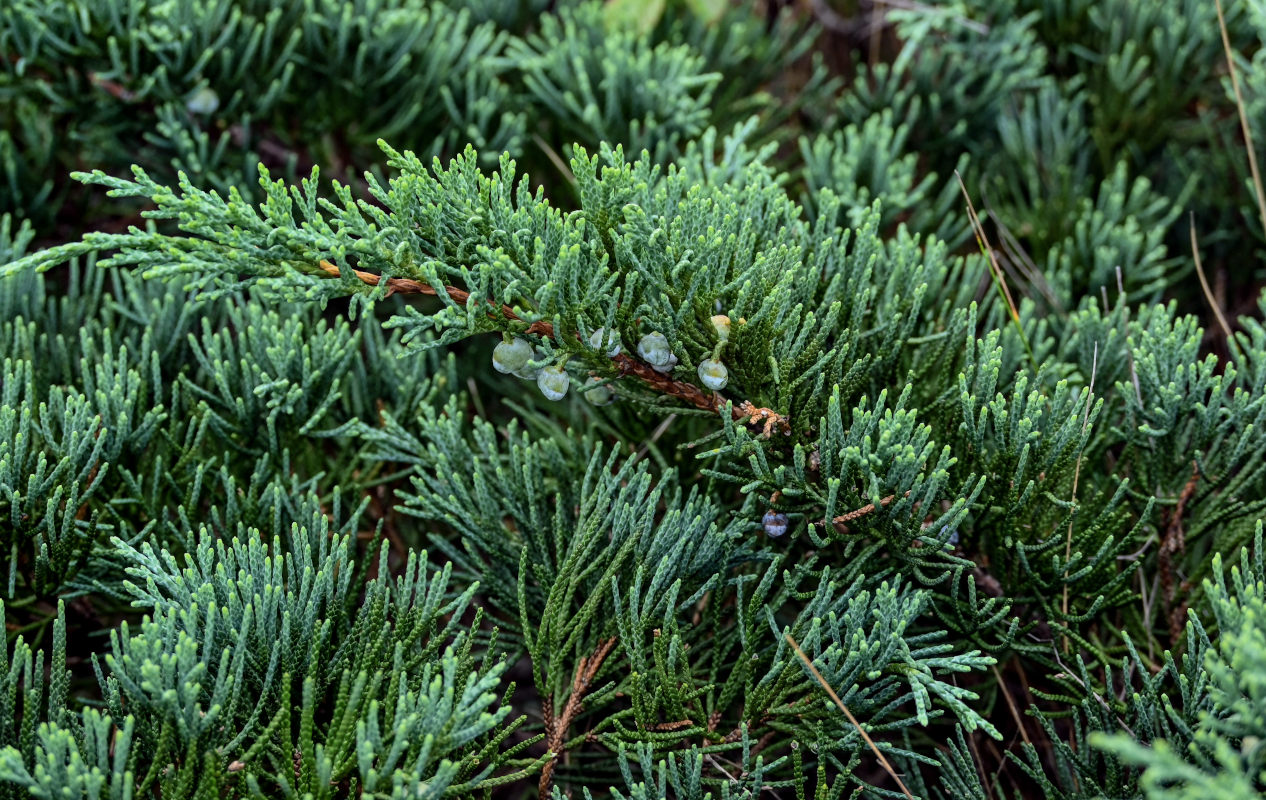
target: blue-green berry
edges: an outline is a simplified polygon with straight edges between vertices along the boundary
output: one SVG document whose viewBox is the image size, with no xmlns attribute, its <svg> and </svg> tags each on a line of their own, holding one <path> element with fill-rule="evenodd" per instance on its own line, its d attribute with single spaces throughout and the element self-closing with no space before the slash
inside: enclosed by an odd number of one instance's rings
<svg viewBox="0 0 1266 800">
<path fill-rule="evenodd" d="M 504 341 L 497 344 L 493 351 L 492 362 L 494 369 L 504 374 L 514 374 L 524 369 L 533 356 L 533 346 L 523 339 L 515 339 L 509 342 Z"/>
<path fill-rule="evenodd" d="M 614 394 L 607 383 L 602 382 L 599 378 L 594 377 L 590 377 L 586 382 L 583 394 L 586 400 L 595 405 L 606 405 L 614 401 Z"/>
<path fill-rule="evenodd" d="M 706 388 L 717 392 L 728 384 L 728 370 L 723 362 L 713 359 L 703 360 L 698 366 L 697 371 L 700 380 Z"/>
<path fill-rule="evenodd" d="M 528 362 L 521 368 L 513 372 L 514 375 L 524 380 L 536 380 L 541 370 L 539 366 L 532 365 L 532 361 L 539 362 L 543 361 L 547 355 L 544 351 L 536 348 L 532 348 L 532 354 Z"/>
<path fill-rule="evenodd" d="M 671 351 L 668 341 L 662 333 L 656 331 L 642 337 L 638 345 L 638 353 L 656 372 L 667 373 L 678 363 L 678 359 Z"/>
<path fill-rule="evenodd" d="M 620 338 L 618 332 L 613 330 L 608 332 L 605 328 L 599 326 L 591 335 L 589 339 L 590 346 L 596 350 L 603 350 L 605 347 L 605 355 L 613 358 L 621 352 L 621 347 Z"/>
<path fill-rule="evenodd" d="M 639 340 L 638 349 L 639 356 L 652 366 L 666 364 L 672 356 L 669 343 L 665 336 L 657 331 L 645 335 Z"/>
<path fill-rule="evenodd" d="M 551 400 L 560 400 L 566 395 L 569 388 L 570 378 L 563 364 L 554 364 L 541 369 L 537 377 L 537 384 L 544 396 Z"/>
</svg>

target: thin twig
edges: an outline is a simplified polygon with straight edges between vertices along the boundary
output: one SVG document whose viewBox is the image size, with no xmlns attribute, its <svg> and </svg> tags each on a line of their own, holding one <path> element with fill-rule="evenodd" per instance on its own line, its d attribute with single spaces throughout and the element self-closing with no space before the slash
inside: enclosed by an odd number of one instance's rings
<svg viewBox="0 0 1266 800">
<path fill-rule="evenodd" d="M 1189 216 L 1190 226 L 1190 237 L 1194 263 L 1202 290 L 1227 340 L 1228 347 L 1233 347 L 1234 343 L 1232 331 L 1219 305 L 1216 301 L 1211 290 L 1205 274 L 1199 252 L 1193 211 Z"/>
<path fill-rule="evenodd" d="M 814 677 L 825 690 L 833 701 L 859 733 L 877 757 L 881 765 L 896 782 L 901 790 L 909 800 L 914 800 L 914 796 L 910 792 L 896 771 L 868 734 L 853 715 L 789 633 L 785 633 L 784 637 L 792 647 Z"/>
<path fill-rule="evenodd" d="M 1266 234 L 1266 194 L 1263 190 L 1263 184 L 1256 159 L 1255 148 L 1235 65 L 1232 50 L 1220 0 L 1215 0 L 1218 20 L 1239 117 L 1244 138 L 1260 216 L 1264 234 Z"/>
<path fill-rule="evenodd" d="M 834 525 L 845 525 L 849 522 L 874 512 L 879 507 L 885 507 L 895 500 L 897 496 L 894 494 L 885 497 L 878 501 L 878 504 L 872 502 L 853 511 L 835 517 L 830 521 Z M 908 489 L 902 496 L 903 498 L 909 496 L 910 492 Z"/>
<path fill-rule="evenodd" d="M 1116 556 L 1116 560 L 1121 561 L 1134 561 L 1143 555 L 1151 544 L 1156 538 L 1156 533 L 1152 533 L 1145 541 L 1141 547 L 1134 552 L 1129 554 Z"/>
<path fill-rule="evenodd" d="M 1030 359 L 1035 376 L 1038 372 L 1038 367 L 1030 344 L 1019 317 L 1018 310 L 1012 296 L 1004 274 L 984 230 L 960 173 L 955 169 L 955 174 L 966 202 L 970 221 L 980 249 L 987 256 L 995 282 L 1007 305 L 1015 327 Z"/>
<path fill-rule="evenodd" d="M 974 761 L 981 781 L 981 785 L 985 788 L 987 794 L 988 800 L 994 800 L 994 794 L 991 787 L 991 782 L 986 774 L 983 758 L 980 754 L 979 749 L 976 743 L 976 737 L 977 731 L 972 731 L 965 738 Z M 1005 767 L 1006 762 L 1006 758 L 997 758 L 998 762 Z"/>
<path fill-rule="evenodd" d="M 538 145 L 568 183 L 574 186 L 577 182 L 574 174 L 556 151 L 537 133 L 533 133 L 532 136 L 534 142 Z"/>
<path fill-rule="evenodd" d="M 1024 741 L 1032 748 L 1033 744 L 1029 736 L 1015 701 L 1006 685 L 1002 675 L 995 664 L 992 668 L 994 674 L 1015 722 Z"/>
<path fill-rule="evenodd" d="M 1018 655 L 1012 658 L 1014 664 L 1016 673 L 1020 680 L 1021 685 L 1024 690 L 1029 707 L 1037 707 L 1037 702 L 1033 695 L 1027 678 L 1027 674 L 1022 661 Z"/>
<path fill-rule="evenodd" d="M 678 417 L 677 413 L 672 413 L 665 418 L 652 432 L 650 436 L 643 444 L 634 457 L 635 462 L 642 459 L 667 430 Z"/>
<path fill-rule="evenodd" d="M 1096 341 L 1092 359 L 1092 373 L 1087 395 L 1086 405 L 1084 411 L 1081 433 L 1084 437 L 1088 422 L 1088 418 L 1093 398 L 1093 391 L 1097 368 L 1098 343 Z M 1066 541 L 1064 575 L 1066 579 L 1071 556 L 1071 549 L 1074 519 L 1076 511 L 1075 507 L 1072 515 L 1069 519 Z M 1074 473 L 1074 479 L 1072 488 L 1071 499 L 1075 506 L 1083 453 L 1079 451 Z M 1069 606 L 1069 586 L 1065 580 L 1062 595 L 1062 614 L 1067 619 Z M 1068 636 L 1063 636 L 1064 652 L 1068 652 L 1070 642 Z"/>
<path fill-rule="evenodd" d="M 1003 273 L 985 233 L 983 227 L 975 210 L 969 193 L 960 174 L 956 169 L 955 174 L 967 204 L 969 219 L 980 247 L 987 255 L 991 266 L 1012 317 L 1014 321 L 1019 322 L 1018 310 L 1010 292 Z"/>
<path fill-rule="evenodd" d="M 737 778 L 734 776 L 723 767 L 719 761 L 710 754 L 705 757 L 714 767 L 732 783 L 737 783 Z"/>
<path fill-rule="evenodd" d="M 1135 736 L 1134 732 L 1127 724 L 1121 715 L 1096 691 L 1084 681 L 1066 664 L 1060 658 L 1058 652 L 1054 652 L 1054 657 L 1058 665 L 1063 671 L 1063 675 L 1073 680 L 1099 702 L 1103 708 L 1115 717 L 1118 724 L 1131 736 Z"/>
<path fill-rule="evenodd" d="M 1016 237 L 995 212 L 987 206 L 987 214 L 995 225 L 1000 235 L 1000 243 L 1003 249 L 1010 257 L 1010 261 L 1015 264 L 1016 271 L 1032 284 L 1061 315 L 1066 313 L 1063 303 L 1055 293 L 1041 271 Z"/>
</svg>

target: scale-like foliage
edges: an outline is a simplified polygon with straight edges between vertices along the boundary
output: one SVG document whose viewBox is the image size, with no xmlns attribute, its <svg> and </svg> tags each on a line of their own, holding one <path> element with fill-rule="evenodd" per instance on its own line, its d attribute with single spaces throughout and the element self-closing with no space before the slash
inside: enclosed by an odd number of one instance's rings
<svg viewBox="0 0 1266 800">
<path fill-rule="evenodd" d="M 1215 9 L 1206 5 L 975 0 L 844 15 L 842 2 L 765 8 L 697 0 L 470 3 L 406 0 L 295 4 L 19 0 L 0 26 L 0 156 L 5 184 L 0 229 L 0 586 L 9 638 L 0 666 L 0 797 L 675 797 L 1186 797 L 1261 793 L 1261 534 L 1266 482 L 1266 307 L 1251 268 L 1258 215 Z M 1261 10 L 1232 0 L 1224 13 L 1251 132 L 1260 113 Z"/>
<path fill-rule="evenodd" d="M 505 726 L 510 708 L 495 708 L 504 663 L 488 658 L 477 664 L 458 622 L 477 587 L 473 584 L 455 598 L 447 590 L 448 572 L 428 573 L 425 553 L 413 558 L 398 578 L 389 577 L 385 550 L 378 562 L 378 576 L 356 592 L 349 535 L 332 532 L 319 512 L 305 526 L 295 525 L 286 544 L 279 537 L 267 544 L 257 529 L 241 529 L 229 542 L 203 531 L 182 567 L 173 555 L 115 540 L 130 579 L 123 584 L 146 615 L 135 628 L 125 623 L 111 637 L 109 650 L 96 667 L 106 710 L 75 713 L 66 706 L 68 678 L 54 677 L 46 720 L 36 728 L 38 693 L 32 695 L 31 650 L 18 641 L 5 694 L 12 698 L 19 685 L 26 687 L 20 743 L 0 749 L 0 779 L 39 797 L 129 797 L 153 789 L 172 796 L 258 797 L 274 791 L 285 797 L 327 797 L 358 790 L 385 797 L 440 797 L 506 778 L 495 769 L 508 753 L 496 752 L 515 725 Z M 65 675 L 64 612 L 59 611 L 53 660 L 54 676 Z"/>
<path fill-rule="evenodd" d="M 1261 677 L 1266 669 L 1266 565 L 1263 559 L 1262 525 L 1258 524 L 1252 553 L 1246 548 L 1240 552 L 1239 564 L 1231 568 L 1229 583 L 1223 573 L 1220 554 L 1214 556 L 1215 581 L 1206 581 L 1205 592 L 1217 626 L 1217 643 L 1205 642 L 1187 657 L 1198 667 L 1187 671 L 1197 683 L 1189 690 L 1200 699 L 1197 715 L 1184 695 L 1184 725 L 1142 738 L 1095 734 L 1090 742 L 1105 751 L 1119 755 L 1125 763 L 1144 767 L 1140 785 L 1147 799 L 1219 796 L 1245 798 L 1260 796 L 1266 787 L 1263 777 L 1263 755 L 1258 744 L 1266 733 L 1266 706 Z M 1197 621 L 1189 624 L 1205 639 L 1202 626 Z"/>
</svg>

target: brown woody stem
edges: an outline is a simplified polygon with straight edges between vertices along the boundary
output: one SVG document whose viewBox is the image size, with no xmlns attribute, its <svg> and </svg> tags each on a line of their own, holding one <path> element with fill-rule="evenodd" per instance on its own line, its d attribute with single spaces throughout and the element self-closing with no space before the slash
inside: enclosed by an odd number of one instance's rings
<svg viewBox="0 0 1266 800">
<path fill-rule="evenodd" d="M 597 647 L 593 654 L 581 658 L 577 666 L 570 695 L 560 716 L 555 718 L 552 713 L 552 703 L 548 697 L 543 704 L 547 748 L 554 756 L 544 764 L 538 786 L 540 800 L 548 799 L 555 764 L 562 754 L 567 731 L 577 714 L 582 710 L 584 697 L 599 668 L 616 644 L 616 637 L 611 637 Z"/>
<path fill-rule="evenodd" d="M 853 511 L 834 517 L 831 521 L 832 525 L 841 526 L 845 525 L 849 522 L 867 515 L 874 512 L 879 507 L 885 507 L 898 497 L 894 494 L 883 498 L 876 503 L 870 503 Z M 911 491 L 906 491 L 901 497 L 905 497 L 909 495 Z"/>
</svg>

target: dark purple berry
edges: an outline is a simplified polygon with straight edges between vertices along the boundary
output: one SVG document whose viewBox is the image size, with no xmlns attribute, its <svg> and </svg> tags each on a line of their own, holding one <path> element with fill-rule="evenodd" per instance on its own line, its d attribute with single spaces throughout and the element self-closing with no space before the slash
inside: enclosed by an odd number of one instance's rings
<svg viewBox="0 0 1266 800">
<path fill-rule="evenodd" d="M 789 525 L 788 515 L 771 509 L 766 511 L 762 519 L 762 523 L 766 534 L 772 537 L 779 537 L 783 535 L 787 532 Z"/>
</svg>

